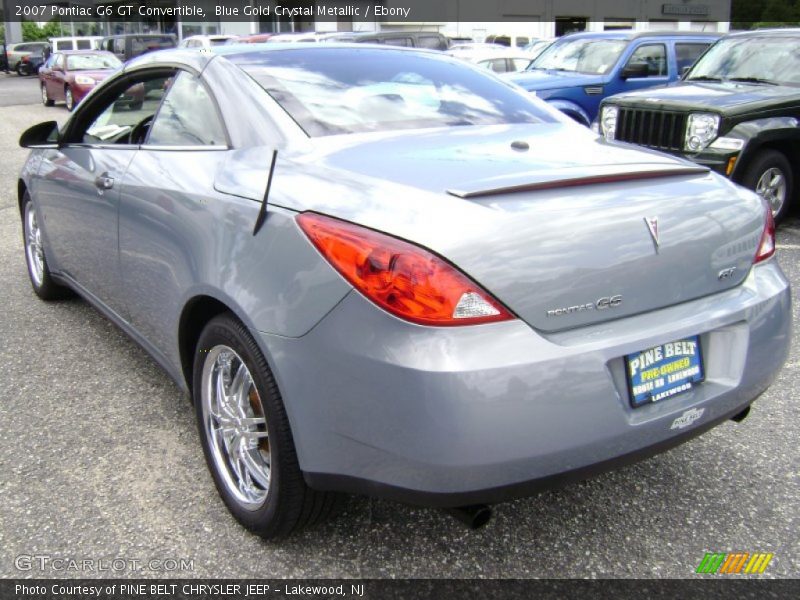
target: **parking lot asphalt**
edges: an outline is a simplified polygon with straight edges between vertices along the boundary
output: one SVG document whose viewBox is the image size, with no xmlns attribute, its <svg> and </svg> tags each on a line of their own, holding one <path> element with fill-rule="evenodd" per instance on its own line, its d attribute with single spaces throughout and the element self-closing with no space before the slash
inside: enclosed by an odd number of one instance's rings
<svg viewBox="0 0 800 600">
<path fill-rule="evenodd" d="M 27 153 L 16 146 L 20 131 L 38 121 L 67 118 L 64 108 L 32 104 L 0 107 L 0 472 L 0 577 L 161 576 L 200 577 L 425 577 L 437 578 L 508 577 L 653 577 L 692 578 L 705 552 L 772 552 L 775 556 L 763 577 L 800 576 L 800 460 L 800 357 L 796 343 L 779 378 L 741 424 L 727 423 L 692 441 L 657 457 L 588 481 L 495 507 L 495 518 L 482 530 L 470 531 L 444 513 L 385 501 L 354 497 L 336 520 L 280 543 L 266 543 L 243 530 L 226 511 L 206 470 L 189 401 L 136 344 L 82 300 L 42 303 L 32 293 L 26 273 L 16 201 L 16 177 Z M 779 231 L 778 259 L 796 289 L 800 288 L 800 219 L 792 218 Z M 106 571 L 54 570 L 27 566 L 35 555 L 79 560 L 124 559 Z M 176 572 L 171 564 L 170 559 L 194 561 Z M 9 78 L 0 79 L 0 99 L 8 95 Z"/>
<path fill-rule="evenodd" d="M 6 74 L 0 71 L 0 107 L 31 104 L 36 103 L 40 101 L 40 95 L 38 84 L 38 78 L 34 76 L 29 76 L 21 77 L 13 73 Z"/>
</svg>

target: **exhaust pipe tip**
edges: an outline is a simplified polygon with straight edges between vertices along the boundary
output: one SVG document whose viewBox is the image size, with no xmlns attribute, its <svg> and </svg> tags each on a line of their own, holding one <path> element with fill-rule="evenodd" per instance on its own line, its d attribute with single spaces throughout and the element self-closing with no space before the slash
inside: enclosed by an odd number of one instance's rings
<svg viewBox="0 0 800 600">
<path fill-rule="evenodd" d="M 731 420 L 736 422 L 738 423 L 743 421 L 749 414 L 751 407 L 748 405 L 746 408 L 732 417 L 731 416 Z"/>
<path fill-rule="evenodd" d="M 492 516 L 492 511 L 490 507 L 486 505 L 473 505 L 469 506 L 447 508 L 443 510 L 464 524 L 472 530 L 476 530 L 486 525 L 490 520 Z"/>
</svg>

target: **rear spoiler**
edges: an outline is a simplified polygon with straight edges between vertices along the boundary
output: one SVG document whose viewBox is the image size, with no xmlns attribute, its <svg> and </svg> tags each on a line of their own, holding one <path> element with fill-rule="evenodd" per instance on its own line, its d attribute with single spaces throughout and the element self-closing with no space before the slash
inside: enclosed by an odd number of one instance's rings
<svg viewBox="0 0 800 600">
<path fill-rule="evenodd" d="M 611 165 L 588 168 L 589 175 L 586 167 L 561 169 L 549 171 L 539 171 L 485 179 L 467 183 L 460 189 L 448 189 L 447 194 L 466 199 L 505 194 L 629 181 L 669 177 L 706 174 L 710 169 L 699 165 L 658 165 L 655 169 L 653 164 L 630 164 L 628 165 Z"/>
</svg>

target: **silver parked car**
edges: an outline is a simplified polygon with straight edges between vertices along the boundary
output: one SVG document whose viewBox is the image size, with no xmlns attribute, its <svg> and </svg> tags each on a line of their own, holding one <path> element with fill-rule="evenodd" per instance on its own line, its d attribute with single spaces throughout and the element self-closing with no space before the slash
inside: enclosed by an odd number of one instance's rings
<svg viewBox="0 0 800 600">
<path fill-rule="evenodd" d="M 94 88 L 59 132 L 51 121 L 27 130 L 19 142 L 33 149 L 17 184 L 32 289 L 45 300 L 76 291 L 135 339 L 193 397 L 205 457 L 222 498 L 238 521 L 264 537 L 280 537 L 333 511 L 341 492 L 369 494 L 448 509 L 476 526 L 488 517 L 484 507 L 662 451 L 731 418 L 740 420 L 781 369 L 790 344 L 790 290 L 774 256 L 774 226 L 762 200 L 703 167 L 655 152 L 606 141 L 535 98 L 462 61 L 437 53 L 360 45 L 273 45 L 269 47 L 228 46 L 211 54 L 174 50 L 142 56 Z M 134 110 L 126 100 L 138 88 L 144 102 Z"/>
</svg>

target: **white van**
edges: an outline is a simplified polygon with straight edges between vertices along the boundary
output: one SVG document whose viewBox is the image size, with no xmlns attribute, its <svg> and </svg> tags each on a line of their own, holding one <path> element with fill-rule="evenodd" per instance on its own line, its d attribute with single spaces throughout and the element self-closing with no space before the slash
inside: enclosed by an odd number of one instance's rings
<svg viewBox="0 0 800 600">
<path fill-rule="evenodd" d="M 81 36 L 77 37 L 56 37 L 48 39 L 51 45 L 52 52 L 57 52 L 69 50 L 88 50 L 97 49 L 102 36 Z"/>
</svg>

